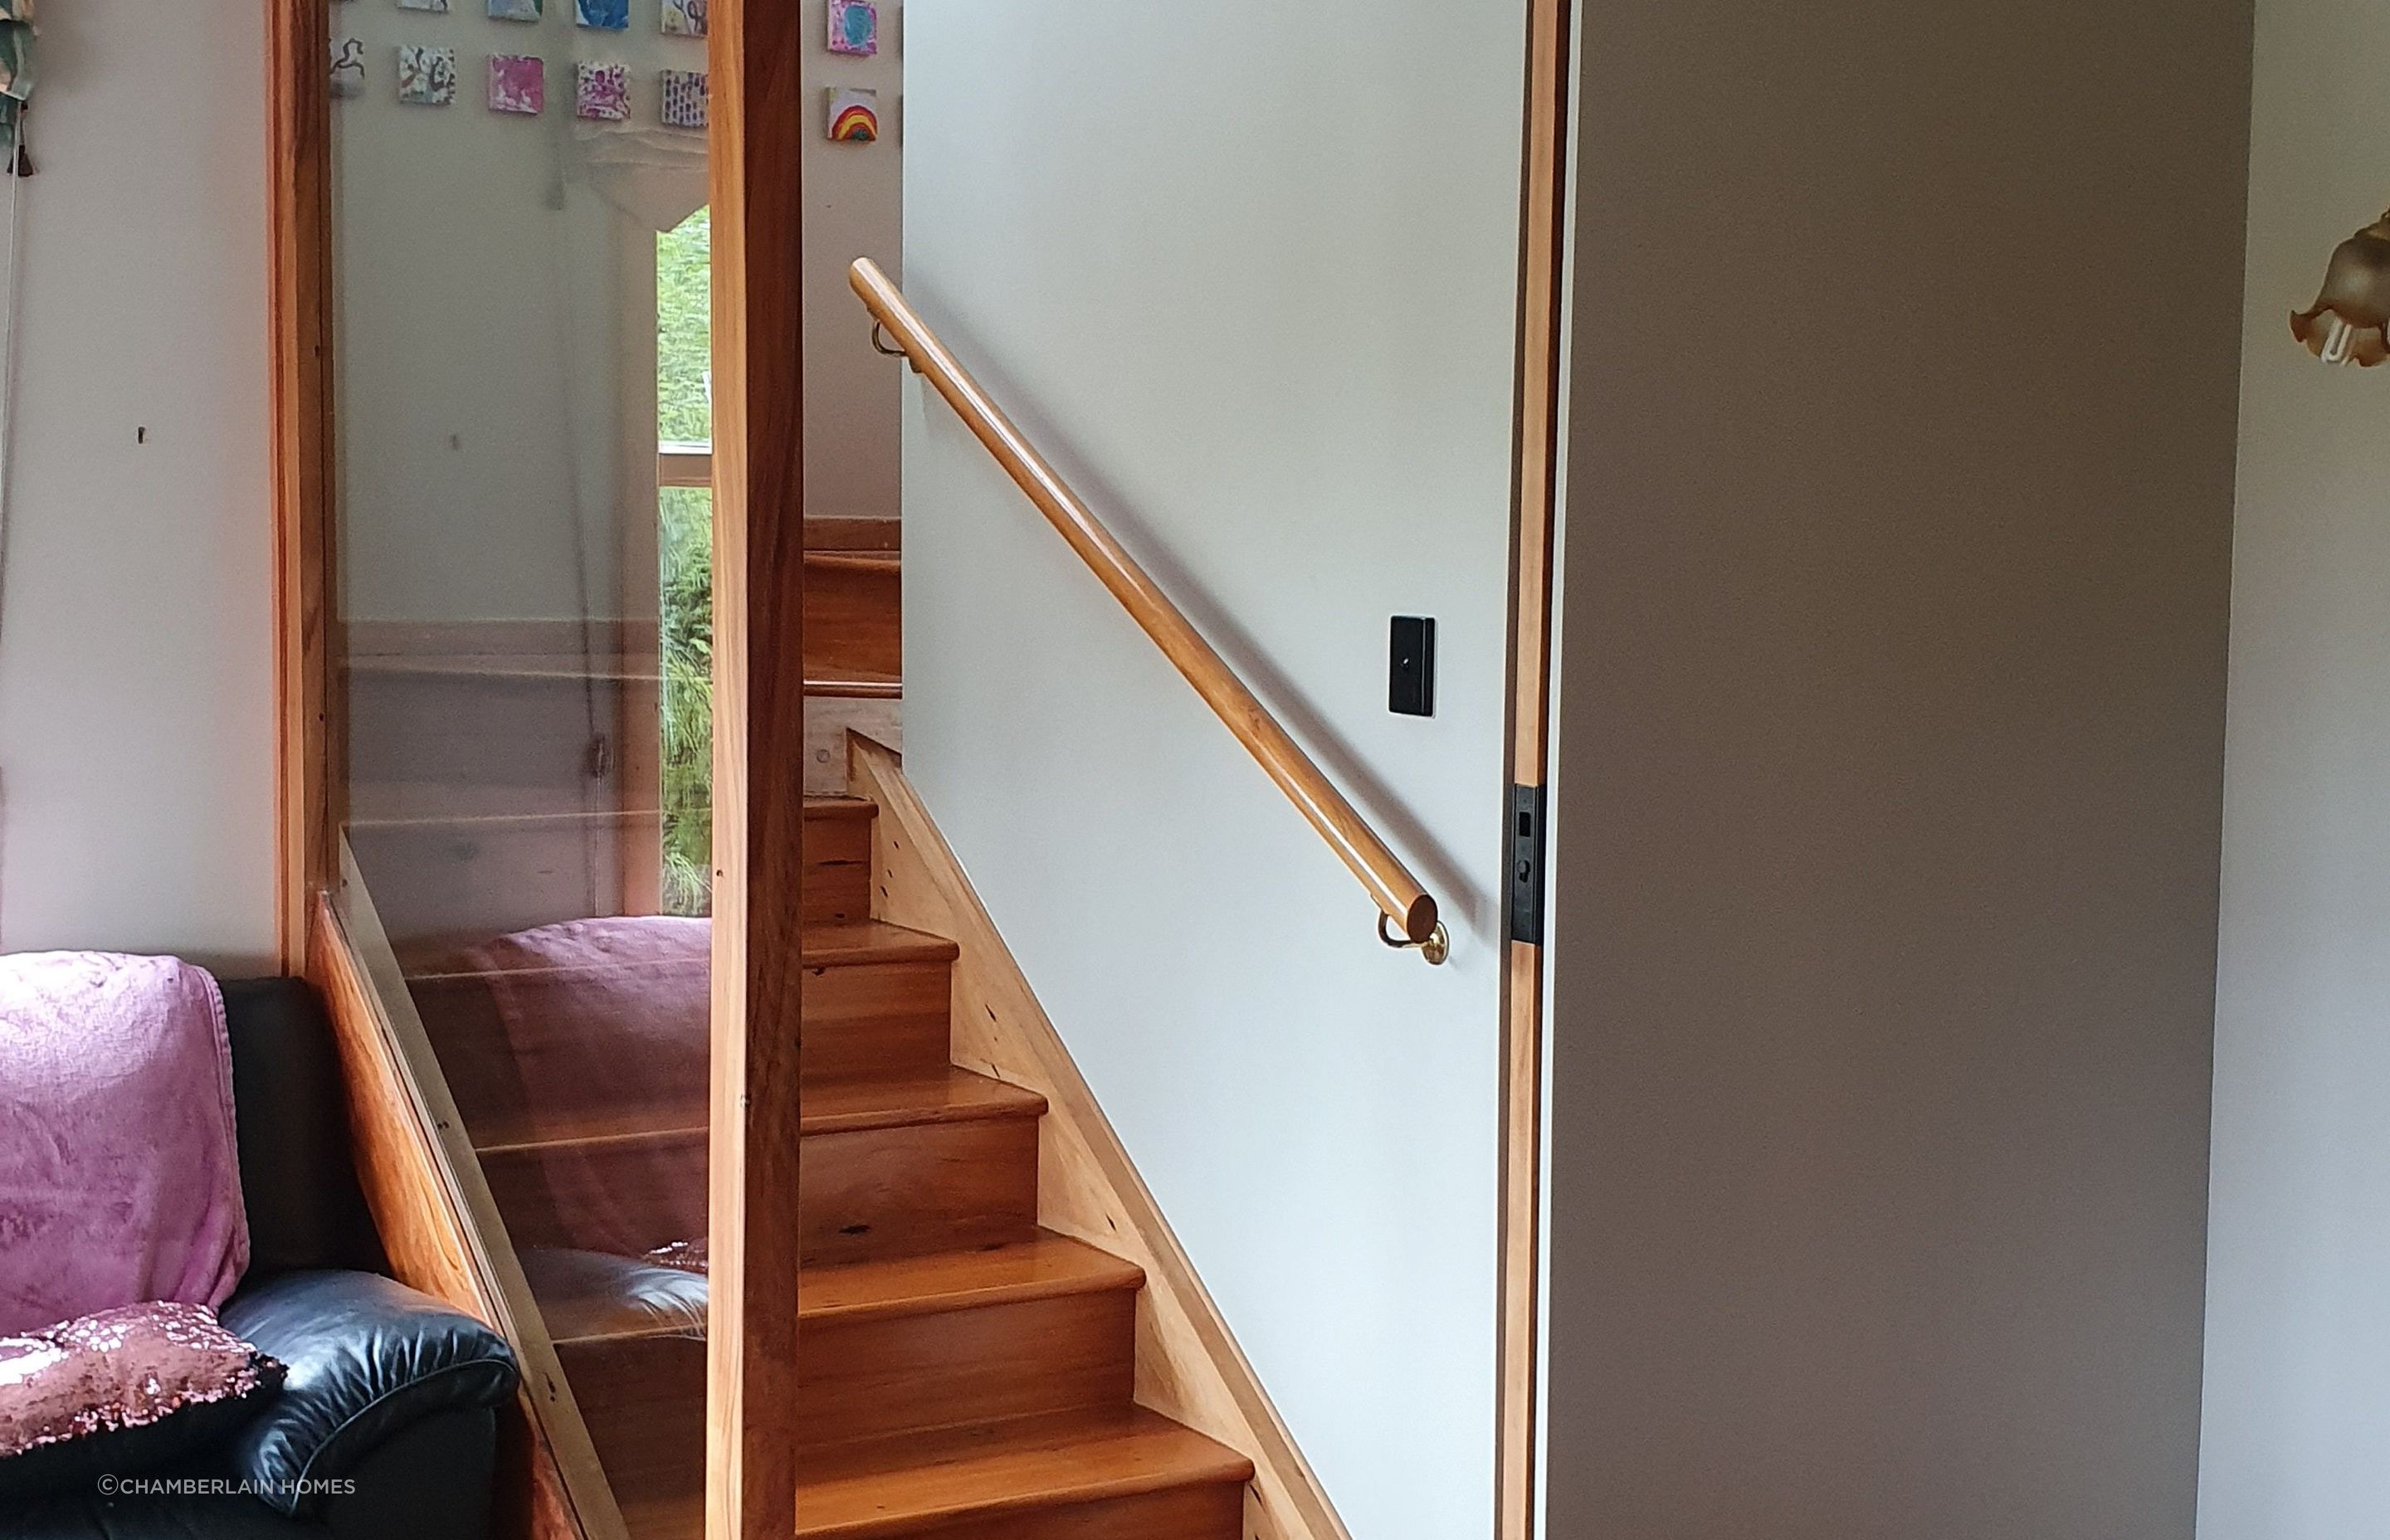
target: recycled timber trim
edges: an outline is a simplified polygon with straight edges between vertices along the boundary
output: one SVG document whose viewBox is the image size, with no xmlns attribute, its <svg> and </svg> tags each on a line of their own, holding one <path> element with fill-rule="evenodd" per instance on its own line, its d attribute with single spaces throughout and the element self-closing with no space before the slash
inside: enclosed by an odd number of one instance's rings
<svg viewBox="0 0 2390 1540">
<path fill-rule="evenodd" d="M 331 421 L 328 377 L 331 328 L 328 13 L 319 0 L 268 0 L 267 26 L 269 412 L 276 639 L 276 930 L 281 970 L 296 974 L 306 959 L 313 899 L 331 883 L 336 863 L 330 767 L 341 759 L 328 654 L 331 600 Z"/>
<path fill-rule="evenodd" d="M 311 933 L 309 974 L 325 995 L 341 1059 L 359 1178 L 396 1278 L 491 1323 L 515 1349 L 524 1380 L 514 1414 L 504 1425 L 500 1493 L 504 1534 L 515 1540 L 629 1540 L 620 1513 L 443 1075 L 353 857 L 342 841 L 342 883 L 338 894 L 318 895 Z"/>
<path fill-rule="evenodd" d="M 954 939 L 961 952 L 952 969 L 952 1053 L 956 1064 L 1044 1095 L 1048 1110 L 1040 1125 L 1039 1224 L 1140 1265 L 1147 1280 L 1137 1303 L 1137 1402 L 1246 1456 L 1256 1470 L 1247 1492 L 1244 1534 L 1252 1540 L 1352 1540 L 1059 1036 L 903 770 L 896 752 L 858 735 L 849 735 L 850 792 L 876 803 L 872 894 L 876 918 Z"/>
<path fill-rule="evenodd" d="M 710 27 L 713 355 L 714 856 L 709 1224 L 711 1252 L 707 1378 L 705 1532 L 710 1540 L 787 1540 L 796 1523 L 801 1002 L 801 889 L 804 738 L 801 163 L 808 122 L 803 80 L 808 8 L 771 0 L 714 0 Z"/>
<path fill-rule="evenodd" d="M 1517 402 L 1517 491 L 1511 555 L 1510 730 L 1506 749 L 1509 785 L 1542 789 L 1548 754 L 1550 652 L 1562 381 L 1562 279 L 1565 266 L 1572 15 L 1569 0 L 1529 0 L 1523 166 Z M 1498 1223 L 1497 1414 L 1496 1540 L 1531 1540 L 1536 1532 L 1539 1386 L 1545 946 L 1513 939 L 1506 941 L 1502 987 L 1500 1209 Z"/>
</svg>

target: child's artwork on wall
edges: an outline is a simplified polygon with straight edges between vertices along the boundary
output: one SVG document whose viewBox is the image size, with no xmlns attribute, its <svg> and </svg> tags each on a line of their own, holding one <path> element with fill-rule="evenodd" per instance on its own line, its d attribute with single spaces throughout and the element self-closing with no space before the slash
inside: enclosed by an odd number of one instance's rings
<svg viewBox="0 0 2390 1540">
<path fill-rule="evenodd" d="M 489 60 L 487 104 L 491 111 L 537 116 L 545 110 L 544 60 L 537 56 L 493 55 Z"/>
<path fill-rule="evenodd" d="M 834 53 L 867 57 L 876 55 L 878 48 L 878 12 L 874 0 L 829 0 L 829 48 Z"/>
<path fill-rule="evenodd" d="M 879 137 L 876 90 L 832 87 L 828 92 L 828 137 L 834 142 L 873 142 Z"/>
<path fill-rule="evenodd" d="M 487 0 L 487 15 L 493 19 L 526 22 L 536 22 L 543 19 L 544 0 Z"/>
<path fill-rule="evenodd" d="M 626 120 L 629 114 L 626 66 L 619 63 L 585 63 L 577 65 L 576 114 L 583 119 L 617 122 Z"/>
<path fill-rule="evenodd" d="M 359 96 L 365 89 L 366 74 L 365 45 L 360 40 L 353 38 L 336 38 L 331 41 L 330 88 L 332 96 L 345 98 Z"/>
<path fill-rule="evenodd" d="M 665 35 L 702 38 L 708 35 L 708 0 L 662 0 L 661 10 L 661 31 Z"/>
<path fill-rule="evenodd" d="M 453 48 L 402 44 L 398 48 L 398 99 L 405 104 L 448 106 L 455 100 L 456 79 L 456 53 Z"/>
<path fill-rule="evenodd" d="M 396 0 L 400 8 L 437 13 L 446 13 L 450 10 L 449 0 Z"/>
<path fill-rule="evenodd" d="M 707 72 L 666 69 L 661 71 L 661 120 L 665 126 L 685 129 L 702 130 L 708 126 L 709 104 L 709 83 Z"/>
<path fill-rule="evenodd" d="M 628 30 L 628 0 L 575 0 L 576 20 L 581 27 L 618 31 Z"/>
</svg>

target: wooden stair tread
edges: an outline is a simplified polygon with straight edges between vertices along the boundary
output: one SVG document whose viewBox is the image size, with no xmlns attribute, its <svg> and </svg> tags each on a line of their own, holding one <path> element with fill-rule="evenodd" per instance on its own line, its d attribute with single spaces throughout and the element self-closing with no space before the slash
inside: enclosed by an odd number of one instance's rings
<svg viewBox="0 0 2390 1540">
<path fill-rule="evenodd" d="M 897 675 L 875 671 L 851 669 L 833 674 L 809 674 L 805 682 L 805 693 L 810 697 L 827 697 L 874 699 L 900 699 L 903 695 L 902 679 Z"/>
<path fill-rule="evenodd" d="M 809 548 L 804 552 L 803 564 L 808 568 L 822 571 L 841 571 L 895 577 L 901 573 L 901 554 L 893 551 L 866 551 Z"/>
<path fill-rule="evenodd" d="M 955 1067 L 921 1072 L 854 1077 L 806 1084 L 803 1089 L 801 1134 L 811 1135 L 1007 1117 L 1042 1117 L 1047 1104 L 1041 1095 Z M 533 1109 L 516 1119 L 487 1121 L 475 1131 L 475 1149 L 483 1155 L 623 1146 L 704 1136 L 709 1113 L 704 1103 L 555 1110 Z"/>
<path fill-rule="evenodd" d="M 1040 1094 L 951 1066 L 926 1073 L 861 1076 L 808 1083 L 801 1092 L 803 1134 L 817 1134 L 1004 1117 L 1035 1118 L 1044 1115 L 1047 1103 Z"/>
<path fill-rule="evenodd" d="M 1113 1290 L 1133 1290 L 1142 1287 L 1144 1273 L 1137 1264 L 1065 1237 L 1043 1231 L 1032 1240 L 1002 1246 L 807 1268 L 800 1275 L 799 1316 L 806 1320 L 911 1315 Z"/>
<path fill-rule="evenodd" d="M 953 940 L 873 919 L 806 926 L 800 931 L 801 965 L 812 969 L 918 961 L 950 962 L 960 955 Z M 545 977 L 561 980 L 579 974 L 602 974 L 647 965 L 636 959 L 561 968 L 541 967 L 486 969 L 459 968 L 453 944 L 444 957 L 424 959 L 420 966 L 405 969 L 408 983 L 443 982 L 485 979 L 501 970 L 510 978 Z"/>
<path fill-rule="evenodd" d="M 658 822 L 662 815 L 655 809 L 637 810 L 580 810 L 349 819 L 344 827 L 351 831 L 366 833 L 453 831 L 469 832 Z M 806 821 L 867 820 L 876 815 L 876 805 L 867 799 L 831 795 L 813 795 L 805 798 L 803 815 Z"/>
<path fill-rule="evenodd" d="M 959 946 L 953 940 L 873 919 L 851 923 L 805 927 L 800 933 L 802 966 L 813 968 L 919 960 L 951 962 L 959 956 Z"/>
<path fill-rule="evenodd" d="M 798 1305 L 802 1321 L 901 1317 L 1142 1287 L 1144 1274 L 1137 1265 L 1071 1238 L 1043 1232 L 1031 1240 L 1003 1246 L 807 1267 L 802 1272 Z M 558 1287 L 542 1293 L 539 1303 L 552 1339 L 562 1344 L 694 1335 L 679 1322 L 662 1321 L 649 1305 L 592 1278 L 582 1287 Z M 676 1276 L 663 1271 L 656 1276 L 669 1285 Z"/>
<path fill-rule="evenodd" d="M 983 1520 L 1191 1485 L 1248 1482 L 1254 1473 L 1251 1460 L 1200 1434 L 1142 1408 L 1034 1418 L 819 1451 L 800 1468 L 797 1534 L 816 1540 L 853 1540 L 918 1533 L 937 1525 Z"/>
</svg>

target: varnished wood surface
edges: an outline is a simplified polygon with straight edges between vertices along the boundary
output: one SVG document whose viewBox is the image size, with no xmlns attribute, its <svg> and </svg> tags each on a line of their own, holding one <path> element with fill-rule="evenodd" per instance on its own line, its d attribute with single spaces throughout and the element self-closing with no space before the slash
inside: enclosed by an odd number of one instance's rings
<svg viewBox="0 0 2390 1540">
<path fill-rule="evenodd" d="M 858 673 L 810 677 L 807 682 L 807 693 L 812 697 L 894 701 L 903 699 L 902 680 L 893 675 Z"/>
<path fill-rule="evenodd" d="M 901 573 L 901 558 L 893 552 L 858 551 L 837 551 L 808 548 L 806 565 L 809 572 L 839 571 L 881 577 L 895 577 Z"/>
<path fill-rule="evenodd" d="M 1068 1238 L 1042 1233 L 1024 1242 L 991 1249 L 886 1258 L 842 1267 L 823 1267 L 809 1274 L 803 1292 L 803 1315 L 807 1321 L 908 1315 L 1047 1299 L 1092 1291 L 1134 1290 L 1142 1286 L 1143 1273 L 1132 1263 Z"/>
<path fill-rule="evenodd" d="M 340 1050 L 348 1098 L 348 1117 L 358 1174 L 394 1275 L 402 1281 L 490 1322 L 496 1314 L 469 1257 L 461 1215 L 450 1204 L 437 1164 L 433 1141 L 418 1119 L 405 1068 L 386 1030 L 369 982 L 347 943 L 346 932 L 326 901 L 315 926 L 307 973 L 323 993 Z"/>
<path fill-rule="evenodd" d="M 920 1533 L 934 1525 L 984 1523 L 1033 1512 L 1050 1525 L 1050 1508 L 1206 1484 L 1233 1489 L 1252 1477 L 1251 1462 L 1220 1444 L 1147 1411 L 1126 1410 L 1063 1416 L 875 1445 L 854 1445 L 816 1458 L 806 1468 L 799 1534 L 845 1540 Z M 1132 1531 L 1095 1531 L 1128 1539 Z"/>
<path fill-rule="evenodd" d="M 794 1534 L 805 1540 L 889 1540 L 899 1535 L 954 1540 L 1222 1540 L 1234 1534 L 1251 1463 L 1216 1444 L 1148 1412 L 1119 1409 L 1065 1414 L 849 1445 L 805 1459 Z M 685 1495 L 665 1492 L 632 1503 L 629 1511 L 640 1540 L 687 1540 L 699 1533 L 694 1506 Z"/>
<path fill-rule="evenodd" d="M 992 1101 L 915 1124 L 887 1122 L 807 1133 L 800 1195 L 802 1258 L 807 1265 L 1021 1241 L 1034 1233 L 1036 1220 L 1038 1138 L 1034 1103 Z M 482 1157 L 490 1189 L 516 1245 L 634 1254 L 704 1235 L 707 1167 L 706 1133 L 701 1127 L 656 1130 L 576 1144 L 543 1143 L 506 1147 Z"/>
<path fill-rule="evenodd" d="M 701 958 L 552 968 L 466 967 L 470 957 L 447 955 L 408 976 L 407 985 L 474 1138 L 484 1144 L 532 1144 L 576 1128 L 640 1126 L 638 1119 L 676 1119 L 701 1127 L 710 1103 L 708 1033 L 703 1010 L 708 971 Z M 810 978 L 802 1014 L 812 1049 L 803 1072 L 807 1082 L 865 1081 L 847 1094 L 856 1099 L 879 1088 L 907 1094 L 947 1083 L 946 1014 L 952 944 L 908 930 L 867 925 L 817 928 L 828 939 L 802 949 Z M 618 1055 L 592 1046 L 590 1033 L 622 1044 Z"/>
<path fill-rule="evenodd" d="M 295 975 L 308 962 L 314 901 L 334 879 L 336 814 L 331 769 L 341 757 L 329 657 L 332 622 L 332 432 L 329 354 L 332 341 L 328 58 L 330 30 L 326 8 L 313 0 L 267 0 L 269 414 L 275 575 L 276 929 L 282 969 Z"/>
<path fill-rule="evenodd" d="M 804 80 L 808 8 L 767 0 L 714 0 L 710 25 L 713 385 L 714 867 L 710 1194 L 711 1303 L 707 1367 L 706 1532 L 711 1540 L 785 1540 L 795 1526 L 799 1263 L 802 1251 L 800 1093 L 806 972 L 797 955 L 804 911 L 801 838 L 804 741 L 803 272 L 801 164 L 815 99 Z"/>
<path fill-rule="evenodd" d="M 900 678 L 902 672 L 902 599 L 901 558 L 893 553 L 808 550 L 805 556 L 806 671 L 811 679 L 879 676 Z"/>
<path fill-rule="evenodd" d="M 1571 11 L 1564 0 L 1529 0 L 1523 164 L 1517 430 L 1518 473 L 1511 567 L 1508 780 L 1516 785 L 1544 787 L 1548 749 L 1551 622 L 1560 453 Z M 1544 947 L 1507 940 L 1502 992 L 1501 1128 L 1501 1206 L 1498 1226 L 1497 1540 L 1532 1540 L 1536 1533 L 1542 1120 L 1544 1042 Z"/>
<path fill-rule="evenodd" d="M 804 1315 L 799 1339 L 804 1360 L 799 1435 L 801 1469 L 820 1453 L 858 1441 L 938 1434 L 957 1425 L 1127 1407 L 1132 1377 L 1134 1283 L 1085 1273 L 1032 1290 L 962 1292 L 944 1300 L 889 1302 L 902 1307 Z M 620 1485 L 636 1494 L 697 1489 L 700 1468 L 702 1344 L 674 1333 L 649 1330 L 574 1338 L 564 1351 L 577 1388 L 596 1406 L 594 1431 Z M 814 1268 L 806 1288 L 824 1278 L 868 1269 Z M 961 1267 L 990 1251 L 949 1258 Z"/>
<path fill-rule="evenodd" d="M 971 1121 L 988 1117 L 1039 1118 L 1046 1110 L 1045 1098 L 1033 1092 L 948 1065 L 924 1073 L 877 1074 L 840 1080 L 808 1082 L 803 1094 L 803 1129 L 810 1135 Z"/>
<path fill-rule="evenodd" d="M 802 1292 L 801 1319 L 810 1322 L 840 1318 L 891 1318 L 1106 1290 L 1137 1290 L 1143 1278 L 1135 1264 L 1069 1238 L 1042 1233 L 1024 1242 L 991 1248 L 889 1258 L 809 1270 Z M 649 1312 L 626 1305 L 617 1291 L 601 1287 L 545 1289 L 540 1301 L 553 1339 L 559 1344 L 672 1334 Z"/>
<path fill-rule="evenodd" d="M 891 751 L 867 739 L 850 738 L 851 788 L 881 810 L 875 829 L 876 911 L 890 921 L 956 938 L 960 950 L 953 970 L 953 1056 L 959 1065 L 1043 1094 L 1049 1111 L 1041 1124 L 1039 1221 L 1046 1228 L 1086 1241 L 1140 1265 L 1148 1283 L 1139 1297 L 1137 1400 L 1240 1452 L 1257 1468 L 1243 1512 L 1249 1540 L 1351 1540 L 1066 1049 Z M 1139 1534 L 1099 1529 L 1089 1534 Z"/>
<path fill-rule="evenodd" d="M 1033 1237 L 1037 1226 L 1039 1131 L 1035 1119 L 997 1114 L 970 1121 L 826 1134 L 808 1139 L 802 1238 L 803 1262 L 810 1266 L 1021 1242 Z"/>
<path fill-rule="evenodd" d="M 351 916 L 345 918 L 328 895 L 319 896 L 311 928 L 310 976 L 323 991 L 341 1054 L 359 1177 L 396 1277 L 491 1324 L 507 1336 L 521 1366 L 524 1381 L 503 1447 L 517 1488 L 501 1495 L 502 1508 L 520 1526 L 515 1540 L 627 1540 L 619 1511 L 477 1162 L 463 1142 L 463 1127 L 397 979 L 395 967 L 352 867 L 346 872 Z"/>
<path fill-rule="evenodd" d="M 1354 873 L 1398 930 L 1414 942 L 1425 942 L 1437 927 L 1437 905 L 1395 854 L 1169 598 L 979 386 L 906 301 L 898 288 L 868 259 L 857 259 L 851 270 L 851 283 L 867 309 L 1025 494 Z"/>
<path fill-rule="evenodd" d="M 816 551 L 872 551 L 894 553 L 901 549 L 901 520 L 895 518 L 849 517 L 816 514 L 806 518 L 806 548 Z"/>
<path fill-rule="evenodd" d="M 949 1066 L 921 1073 L 900 1073 L 808 1083 L 803 1091 L 802 1131 L 808 1135 L 971 1121 L 990 1117 L 1042 1117 L 1046 1101 L 1034 1093 Z M 644 1141 L 704 1133 L 707 1108 L 701 1099 L 667 1097 L 636 1107 L 577 1108 L 568 1100 L 526 1109 L 505 1116 L 494 1113 L 474 1125 L 476 1147 L 484 1159 L 538 1149 Z"/>
</svg>

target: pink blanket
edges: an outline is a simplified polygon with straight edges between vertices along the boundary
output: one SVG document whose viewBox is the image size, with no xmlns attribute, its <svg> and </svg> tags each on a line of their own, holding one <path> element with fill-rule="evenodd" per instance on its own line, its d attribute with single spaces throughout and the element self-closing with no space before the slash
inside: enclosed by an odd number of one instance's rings
<svg viewBox="0 0 2390 1540">
<path fill-rule="evenodd" d="M 238 1168 L 228 1044 L 220 993 L 206 971 L 173 959 L 78 953 L 0 956 L 0 1335 L 15 1334 L 85 1314 L 153 1300 L 215 1305 L 228 1298 L 249 1262 L 249 1237 Z"/>
</svg>

